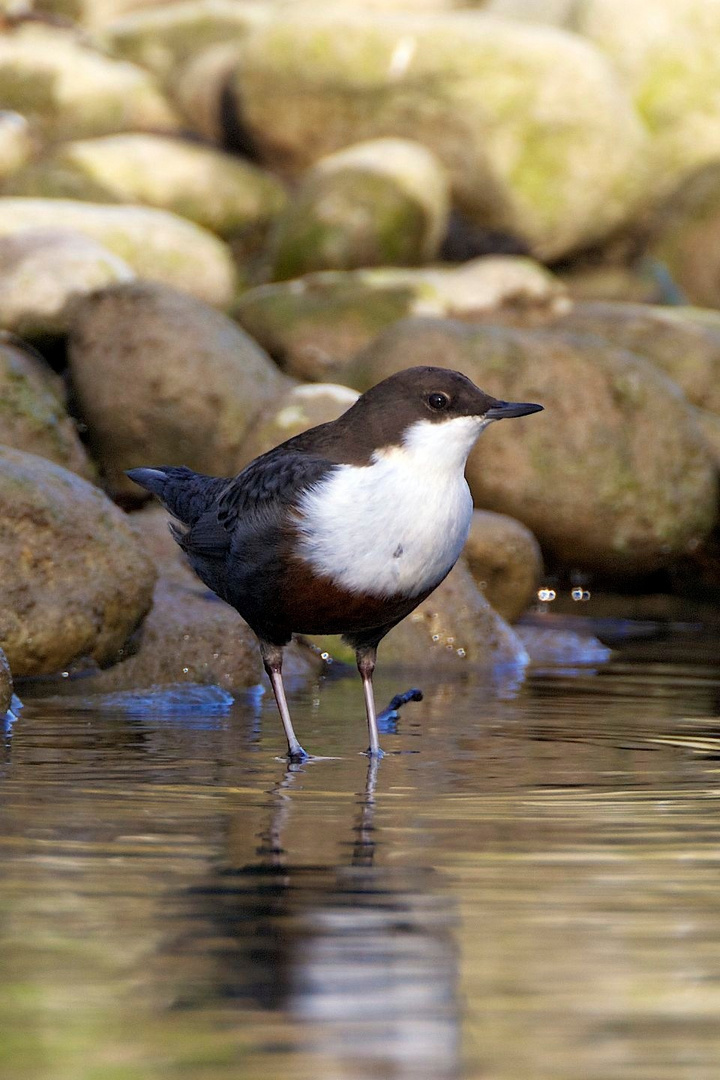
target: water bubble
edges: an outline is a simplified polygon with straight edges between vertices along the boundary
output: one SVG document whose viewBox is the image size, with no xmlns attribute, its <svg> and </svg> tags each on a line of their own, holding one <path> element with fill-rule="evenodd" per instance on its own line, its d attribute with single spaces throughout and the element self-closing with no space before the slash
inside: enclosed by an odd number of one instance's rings
<svg viewBox="0 0 720 1080">
<path fill-rule="evenodd" d="M 464 658 L 466 655 L 466 650 L 461 647 L 456 650 L 457 654 L 460 658 Z"/>
<path fill-rule="evenodd" d="M 433 642 L 437 642 L 441 639 L 439 634 L 433 634 L 432 636 L 432 640 Z"/>
<path fill-rule="evenodd" d="M 571 592 L 571 596 L 574 601 L 588 602 L 591 597 L 591 591 L 580 587 L 574 587 Z"/>
<path fill-rule="evenodd" d="M 183 673 L 187 674 L 189 672 L 189 668 L 187 667 L 183 667 L 182 669 Z"/>
<path fill-rule="evenodd" d="M 544 587 L 539 589 L 537 595 L 539 600 L 544 603 L 553 602 L 556 598 L 556 592 L 553 588 Z"/>
</svg>

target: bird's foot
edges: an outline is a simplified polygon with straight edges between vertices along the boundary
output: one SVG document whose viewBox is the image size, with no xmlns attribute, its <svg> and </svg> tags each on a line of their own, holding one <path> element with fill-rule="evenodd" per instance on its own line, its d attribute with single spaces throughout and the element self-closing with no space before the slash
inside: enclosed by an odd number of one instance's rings
<svg viewBox="0 0 720 1080">
<path fill-rule="evenodd" d="M 413 688 L 394 696 L 387 707 L 378 715 L 377 720 L 379 730 L 385 733 L 394 733 L 396 723 L 399 718 L 399 709 L 405 704 L 411 701 L 419 701 L 423 700 L 423 694 L 421 690 L 417 688 Z"/>
<path fill-rule="evenodd" d="M 310 759 L 310 755 L 298 744 L 292 747 L 289 747 L 287 756 L 288 760 L 291 764 L 297 764 L 306 762 Z"/>
<path fill-rule="evenodd" d="M 368 749 L 362 753 L 371 758 L 371 760 L 377 761 L 381 759 L 386 756 L 385 752 L 379 747 L 375 750 L 368 746 Z"/>
</svg>

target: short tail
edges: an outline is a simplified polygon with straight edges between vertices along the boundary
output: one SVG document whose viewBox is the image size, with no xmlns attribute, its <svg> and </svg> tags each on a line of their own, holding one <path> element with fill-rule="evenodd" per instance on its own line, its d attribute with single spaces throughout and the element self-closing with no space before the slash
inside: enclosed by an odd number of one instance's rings
<svg viewBox="0 0 720 1080">
<path fill-rule="evenodd" d="M 155 495 L 171 515 L 187 526 L 192 526 L 212 505 L 228 482 L 227 478 L 221 478 L 206 476 L 183 466 L 160 466 L 129 469 L 126 474 L 131 480 Z"/>
</svg>

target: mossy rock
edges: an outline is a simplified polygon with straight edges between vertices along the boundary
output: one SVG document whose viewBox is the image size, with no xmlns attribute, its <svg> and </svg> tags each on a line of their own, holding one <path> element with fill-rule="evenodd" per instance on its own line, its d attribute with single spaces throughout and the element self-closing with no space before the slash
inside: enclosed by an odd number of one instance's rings
<svg viewBox="0 0 720 1080">
<path fill-rule="evenodd" d="M 0 644 L 16 677 L 58 672 L 72 664 L 110 664 L 150 607 L 156 570 L 141 548 L 123 513 L 97 488 L 71 472 L 43 458 L 0 445 Z"/>
<path fill-rule="evenodd" d="M 465 11 L 431 15 L 333 12 L 327 15 L 305 9 L 295 12 L 284 10 L 244 39 L 235 79 L 243 126 L 270 167 L 297 178 L 323 156 L 355 142 L 387 136 L 413 139 L 433 152 L 448 171 L 456 203 L 475 224 L 519 237 L 544 261 L 600 240 L 633 218 L 647 202 L 645 167 L 646 132 L 616 73 L 601 52 L 575 35 L 548 26 L 534 26 Z"/>
<path fill-rule="evenodd" d="M 361 391 L 397 370 L 422 363 L 462 370 L 486 391 L 502 399 L 540 402 L 546 413 L 491 426 L 469 458 L 467 474 L 477 507 L 509 514 L 528 526 L 548 553 L 569 567 L 581 567 L 619 574 L 647 572 L 669 563 L 695 547 L 710 532 L 717 515 L 717 475 L 712 457 L 691 408 L 678 387 L 644 357 L 610 345 L 596 337 L 569 332 L 472 325 L 452 320 L 409 319 L 388 329 L 346 369 L 345 381 Z"/>
</svg>

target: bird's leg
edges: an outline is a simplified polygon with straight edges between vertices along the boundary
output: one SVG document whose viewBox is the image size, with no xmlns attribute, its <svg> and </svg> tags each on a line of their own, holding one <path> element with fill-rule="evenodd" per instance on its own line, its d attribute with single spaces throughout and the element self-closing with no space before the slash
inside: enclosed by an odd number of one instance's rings
<svg viewBox="0 0 720 1080">
<path fill-rule="evenodd" d="M 356 650 L 357 666 L 362 679 L 367 718 L 369 737 L 368 755 L 378 758 L 384 755 L 379 745 L 378 730 L 372 681 L 372 677 L 376 661 L 377 645 L 360 645 Z"/>
<path fill-rule="evenodd" d="M 288 756 L 291 762 L 300 762 L 306 760 L 309 755 L 304 751 L 297 738 L 294 731 L 286 699 L 282 677 L 282 668 L 283 650 L 281 646 L 272 645 L 264 641 L 260 641 L 260 647 L 265 670 L 270 680 L 288 743 Z"/>
</svg>

